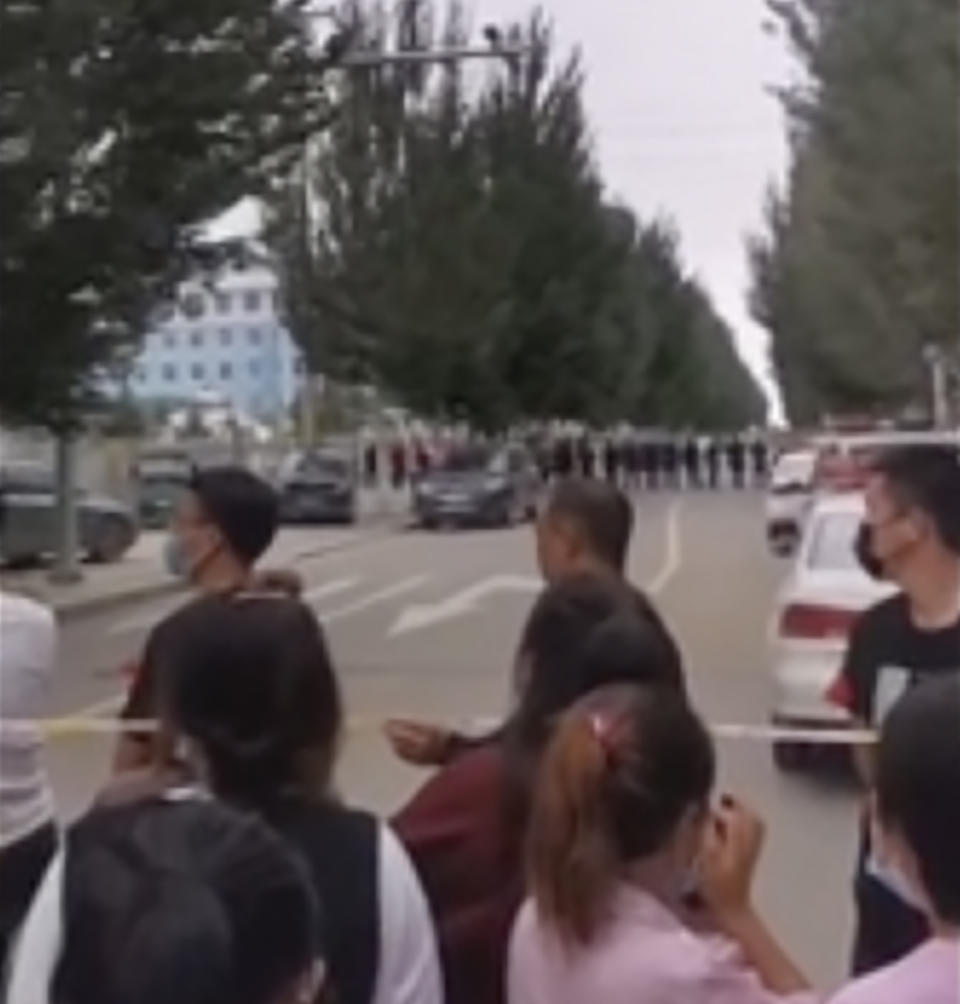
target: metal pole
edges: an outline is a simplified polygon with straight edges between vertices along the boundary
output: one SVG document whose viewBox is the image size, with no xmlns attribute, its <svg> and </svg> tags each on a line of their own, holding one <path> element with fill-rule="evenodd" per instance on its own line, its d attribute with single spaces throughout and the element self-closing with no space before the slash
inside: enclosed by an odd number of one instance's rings
<svg viewBox="0 0 960 1004">
<path fill-rule="evenodd" d="M 924 357 L 930 369 L 931 393 L 931 402 L 933 423 L 936 428 L 948 428 L 950 423 L 950 405 L 948 387 L 947 361 L 943 351 L 938 345 L 930 344 L 924 348 Z"/>
<path fill-rule="evenodd" d="M 76 501 L 76 441 L 72 434 L 65 432 L 57 436 L 55 458 L 57 550 L 55 563 L 50 573 L 51 582 L 63 584 L 77 583 L 83 579 L 78 556 L 78 517 Z"/>
</svg>

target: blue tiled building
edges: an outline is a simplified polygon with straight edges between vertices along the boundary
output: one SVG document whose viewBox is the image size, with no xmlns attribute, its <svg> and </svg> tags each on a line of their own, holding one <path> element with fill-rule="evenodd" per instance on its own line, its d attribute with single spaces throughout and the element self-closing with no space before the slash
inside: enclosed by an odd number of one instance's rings
<svg viewBox="0 0 960 1004">
<path fill-rule="evenodd" d="M 275 419 L 287 413 L 303 377 L 302 358 L 279 317 L 276 279 L 270 268 L 259 264 L 225 272 L 211 282 L 188 282 L 180 288 L 176 303 L 160 309 L 144 339 L 144 346 L 132 369 L 129 386 L 134 396 L 141 399 L 192 400 L 199 392 L 217 392 L 239 409 L 261 419 Z"/>
</svg>

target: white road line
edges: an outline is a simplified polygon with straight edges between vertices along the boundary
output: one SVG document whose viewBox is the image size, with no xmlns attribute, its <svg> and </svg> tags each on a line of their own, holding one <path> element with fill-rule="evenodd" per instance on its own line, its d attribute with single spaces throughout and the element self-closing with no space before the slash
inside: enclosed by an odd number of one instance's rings
<svg viewBox="0 0 960 1004">
<path fill-rule="evenodd" d="M 388 600 L 415 590 L 431 579 L 430 574 L 420 574 L 403 579 L 385 588 L 365 596 L 346 606 L 333 610 L 328 613 L 317 612 L 324 625 L 348 618 Z M 70 721 L 92 719 L 116 713 L 125 700 L 127 690 L 72 712 L 55 721 Z M 345 591 L 348 587 L 343 584 L 351 580 L 337 580 L 338 588 L 329 592 Z M 336 583 L 328 583 L 327 587 L 331 587 Z M 351 585 L 360 580 L 353 579 Z M 324 587 L 317 587 L 318 591 Z"/>
<path fill-rule="evenodd" d="M 321 599 L 347 591 L 355 586 L 362 580 L 358 577 L 349 577 L 329 581 L 306 591 L 303 595 L 303 600 L 311 605 Z"/>
<path fill-rule="evenodd" d="M 367 595 L 348 605 L 325 613 L 321 610 L 320 615 L 321 622 L 325 625 L 347 618 L 377 605 L 385 601 L 417 589 L 428 581 L 432 577 L 427 574 L 419 574 L 399 581 L 390 586 Z"/>
<path fill-rule="evenodd" d="M 650 579 L 645 588 L 651 596 L 656 595 L 665 588 L 680 569 L 683 561 L 679 517 L 682 500 L 678 498 L 671 502 L 666 516 L 665 535 L 665 550 L 663 560 L 655 575 Z"/>
</svg>

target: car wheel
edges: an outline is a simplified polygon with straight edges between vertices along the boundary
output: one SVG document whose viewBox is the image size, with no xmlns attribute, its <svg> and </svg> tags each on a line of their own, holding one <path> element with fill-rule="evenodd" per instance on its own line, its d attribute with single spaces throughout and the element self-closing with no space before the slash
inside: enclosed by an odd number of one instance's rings
<svg viewBox="0 0 960 1004">
<path fill-rule="evenodd" d="M 110 517 L 98 523 L 90 548 L 90 557 L 92 561 L 99 563 L 111 563 L 119 560 L 132 544 L 132 535 L 128 526 L 124 521 Z"/>
<path fill-rule="evenodd" d="M 809 762 L 810 754 L 810 748 L 804 743 L 778 741 L 773 743 L 772 752 L 774 762 L 777 768 L 785 772 L 796 772 L 805 768 Z"/>
</svg>

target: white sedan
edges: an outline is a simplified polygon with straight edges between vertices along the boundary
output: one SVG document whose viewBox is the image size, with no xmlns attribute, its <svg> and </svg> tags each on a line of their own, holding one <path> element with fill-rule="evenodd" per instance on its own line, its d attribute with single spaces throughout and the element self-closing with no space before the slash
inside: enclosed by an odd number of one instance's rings
<svg viewBox="0 0 960 1004">
<path fill-rule="evenodd" d="M 772 630 L 774 692 L 772 718 L 776 724 L 809 728 L 842 728 L 850 723 L 849 714 L 828 700 L 826 694 L 841 668 L 852 625 L 864 610 L 894 592 L 893 587 L 870 577 L 861 567 L 853 548 L 865 513 L 861 494 L 819 495 L 812 505 L 792 568 L 779 593 Z M 802 766 L 809 746 L 801 743 L 781 742 L 773 745 L 776 763 L 787 770 Z"/>
<path fill-rule="evenodd" d="M 800 538 L 804 520 L 812 498 L 816 456 L 815 451 L 797 451 L 783 454 L 775 463 L 771 476 L 765 504 L 767 538 L 772 551 L 779 556 L 786 557 L 793 553 Z"/>
</svg>

